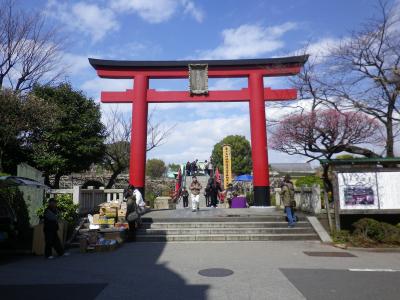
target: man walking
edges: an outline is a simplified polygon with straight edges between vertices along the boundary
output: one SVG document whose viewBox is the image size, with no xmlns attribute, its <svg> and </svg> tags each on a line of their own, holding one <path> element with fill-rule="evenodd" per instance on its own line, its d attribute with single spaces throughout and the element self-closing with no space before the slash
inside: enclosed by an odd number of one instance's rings
<svg viewBox="0 0 400 300">
<path fill-rule="evenodd" d="M 284 206 L 288 221 L 288 225 L 291 229 L 295 226 L 295 217 L 292 208 L 292 206 L 295 200 L 294 199 L 294 186 L 290 179 L 291 179 L 289 174 L 285 175 L 284 180 L 281 186 L 281 190 L 280 195 L 281 195 Z"/>
<path fill-rule="evenodd" d="M 192 207 L 192 211 L 194 212 L 199 209 L 200 192 L 202 188 L 201 184 L 198 182 L 196 176 L 193 176 L 192 178 L 192 182 L 190 186 L 191 195 Z"/>
<path fill-rule="evenodd" d="M 213 180 L 212 181 L 210 185 L 210 189 L 211 205 L 212 207 L 216 208 L 218 204 L 218 195 L 222 190 L 220 183 L 217 181 L 215 177 L 211 179 Z"/>
<path fill-rule="evenodd" d="M 194 176 L 196 175 L 197 171 L 197 165 L 198 159 L 197 159 L 191 163 L 191 175 Z"/>
<path fill-rule="evenodd" d="M 57 208 L 56 200 L 52 197 L 48 202 L 48 206 L 44 212 L 44 225 L 45 247 L 45 257 L 48 259 L 53 259 L 52 250 L 54 248 L 58 255 L 61 256 L 70 254 L 65 253 L 61 243 L 58 236 L 59 224 L 58 226 L 59 216 L 59 212 Z"/>
<path fill-rule="evenodd" d="M 211 185 L 213 181 L 213 179 L 211 178 L 209 178 L 207 184 L 205 188 L 204 194 L 206 202 L 206 207 L 210 207 L 211 205 L 210 197 Z"/>
<path fill-rule="evenodd" d="M 188 161 L 186 164 L 186 175 L 189 176 L 191 175 L 191 163 Z"/>
</svg>

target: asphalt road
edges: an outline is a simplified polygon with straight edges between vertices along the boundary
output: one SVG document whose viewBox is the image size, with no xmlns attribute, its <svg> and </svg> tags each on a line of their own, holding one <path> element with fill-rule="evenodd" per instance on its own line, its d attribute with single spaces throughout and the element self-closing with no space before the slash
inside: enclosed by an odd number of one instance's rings
<svg viewBox="0 0 400 300">
<path fill-rule="evenodd" d="M 399 299 L 400 289 L 400 263 L 400 253 L 374 253 L 362 251 L 345 251 L 311 241 L 286 241 L 284 242 L 266 242 L 162 243 L 134 243 L 126 244 L 115 252 L 84 254 L 73 252 L 71 256 L 51 260 L 35 257 L 14 260 L 0 265 L 0 299 L 7 299 L 151 299 L 338 299 Z M 355 256 L 341 257 L 308 256 L 304 252 L 349 252 Z M 208 277 L 200 274 L 215 276 Z"/>
</svg>

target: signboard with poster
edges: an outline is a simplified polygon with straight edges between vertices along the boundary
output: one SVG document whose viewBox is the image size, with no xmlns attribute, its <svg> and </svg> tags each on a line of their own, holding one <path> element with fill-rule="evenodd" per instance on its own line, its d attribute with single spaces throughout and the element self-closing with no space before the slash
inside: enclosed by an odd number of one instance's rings
<svg viewBox="0 0 400 300">
<path fill-rule="evenodd" d="M 336 172 L 335 180 L 336 192 L 335 200 L 338 205 L 339 213 L 355 213 L 353 214 L 365 213 L 369 214 L 376 213 L 387 213 L 393 210 L 400 210 L 400 169 L 378 169 L 378 170 L 362 172 L 363 171 L 356 171 Z"/>
<path fill-rule="evenodd" d="M 338 185 L 339 189 L 340 209 L 378 209 L 379 207 L 378 197 L 377 190 L 377 182 L 376 173 L 369 172 L 367 173 L 338 173 Z"/>
</svg>

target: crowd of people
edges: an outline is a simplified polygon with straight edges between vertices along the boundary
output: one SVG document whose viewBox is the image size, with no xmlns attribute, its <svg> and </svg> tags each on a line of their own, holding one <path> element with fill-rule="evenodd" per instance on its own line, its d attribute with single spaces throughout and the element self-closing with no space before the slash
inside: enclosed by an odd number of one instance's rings
<svg viewBox="0 0 400 300">
<path fill-rule="evenodd" d="M 60 216 L 56 200 L 52 197 L 48 202 L 48 206 L 44 212 L 43 220 L 44 224 L 45 248 L 45 257 L 49 259 L 53 259 L 52 250 L 54 249 L 59 256 L 69 255 L 63 248 L 58 236 L 58 223 Z M 127 203 L 126 219 L 129 225 L 129 231 L 134 241 L 135 232 L 137 228 L 141 226 L 141 220 L 140 216 L 146 211 L 145 203 L 141 191 L 130 184 L 124 192 L 124 199 Z M 206 200 L 206 206 L 216 208 L 219 202 L 224 202 L 228 205 L 224 207 L 231 207 L 232 199 L 238 195 L 238 192 L 230 182 L 227 189 L 223 190 L 220 183 L 215 176 L 211 175 L 203 192 Z M 280 185 L 281 191 L 280 193 L 282 200 L 289 227 L 295 227 L 297 219 L 294 210 L 296 203 L 294 197 L 294 185 L 289 175 L 286 175 Z M 194 174 L 189 188 L 190 192 L 183 186 L 180 196 L 182 199 L 184 208 L 189 206 L 189 195 L 191 199 L 192 209 L 193 213 L 199 210 L 200 195 L 203 188 L 197 178 Z M 189 168 L 190 172 L 196 172 L 197 168 Z M 196 166 L 197 160 L 195 160 L 193 166 Z M 204 168 L 207 170 L 213 170 L 212 169 Z M 210 161 L 208 166 L 212 165 Z"/>
<path fill-rule="evenodd" d="M 188 176 L 192 176 L 202 172 L 206 175 L 212 177 L 214 173 L 213 163 L 210 157 L 210 160 L 205 160 L 203 165 L 203 162 L 201 167 L 198 159 L 196 159 L 192 162 L 188 161 L 185 166 L 186 174 Z"/>
<path fill-rule="evenodd" d="M 180 195 L 183 202 L 183 207 L 189 207 L 189 195 L 191 199 L 192 207 L 193 212 L 198 211 L 199 207 L 200 196 L 202 192 L 202 189 L 205 197 L 207 207 L 218 207 L 218 203 L 226 201 L 229 207 L 234 196 L 237 196 L 232 184 L 229 184 L 227 189 L 223 190 L 219 181 L 214 177 L 209 178 L 206 185 L 203 190 L 203 186 L 200 183 L 195 175 L 192 177 L 192 181 L 189 187 L 189 192 L 184 186 Z"/>
</svg>

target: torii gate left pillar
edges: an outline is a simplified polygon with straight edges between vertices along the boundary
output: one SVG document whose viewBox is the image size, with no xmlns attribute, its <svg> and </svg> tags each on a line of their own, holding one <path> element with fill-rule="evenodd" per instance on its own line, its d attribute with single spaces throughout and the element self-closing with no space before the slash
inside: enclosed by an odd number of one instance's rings
<svg viewBox="0 0 400 300">
<path fill-rule="evenodd" d="M 266 130 L 265 101 L 295 100 L 298 92 L 294 89 L 286 89 L 276 90 L 265 88 L 263 82 L 265 76 L 285 76 L 297 74 L 307 59 L 307 55 L 281 58 L 240 60 L 178 61 L 117 61 L 89 59 L 92 66 L 96 69 L 99 76 L 105 78 L 128 79 L 134 79 L 134 88 L 123 92 L 102 92 L 100 100 L 104 103 L 132 103 L 132 125 L 130 159 L 130 183 L 139 189 L 144 195 L 146 156 L 148 103 L 194 102 L 249 102 L 253 172 L 254 200 L 256 206 L 270 206 L 269 183 L 269 175 Z M 188 78 L 188 68 L 189 64 L 206 64 L 208 68 L 208 77 L 248 77 L 248 87 L 240 90 L 222 91 L 210 91 L 204 95 L 193 95 L 186 91 L 158 91 L 149 89 L 149 79 Z"/>
</svg>

